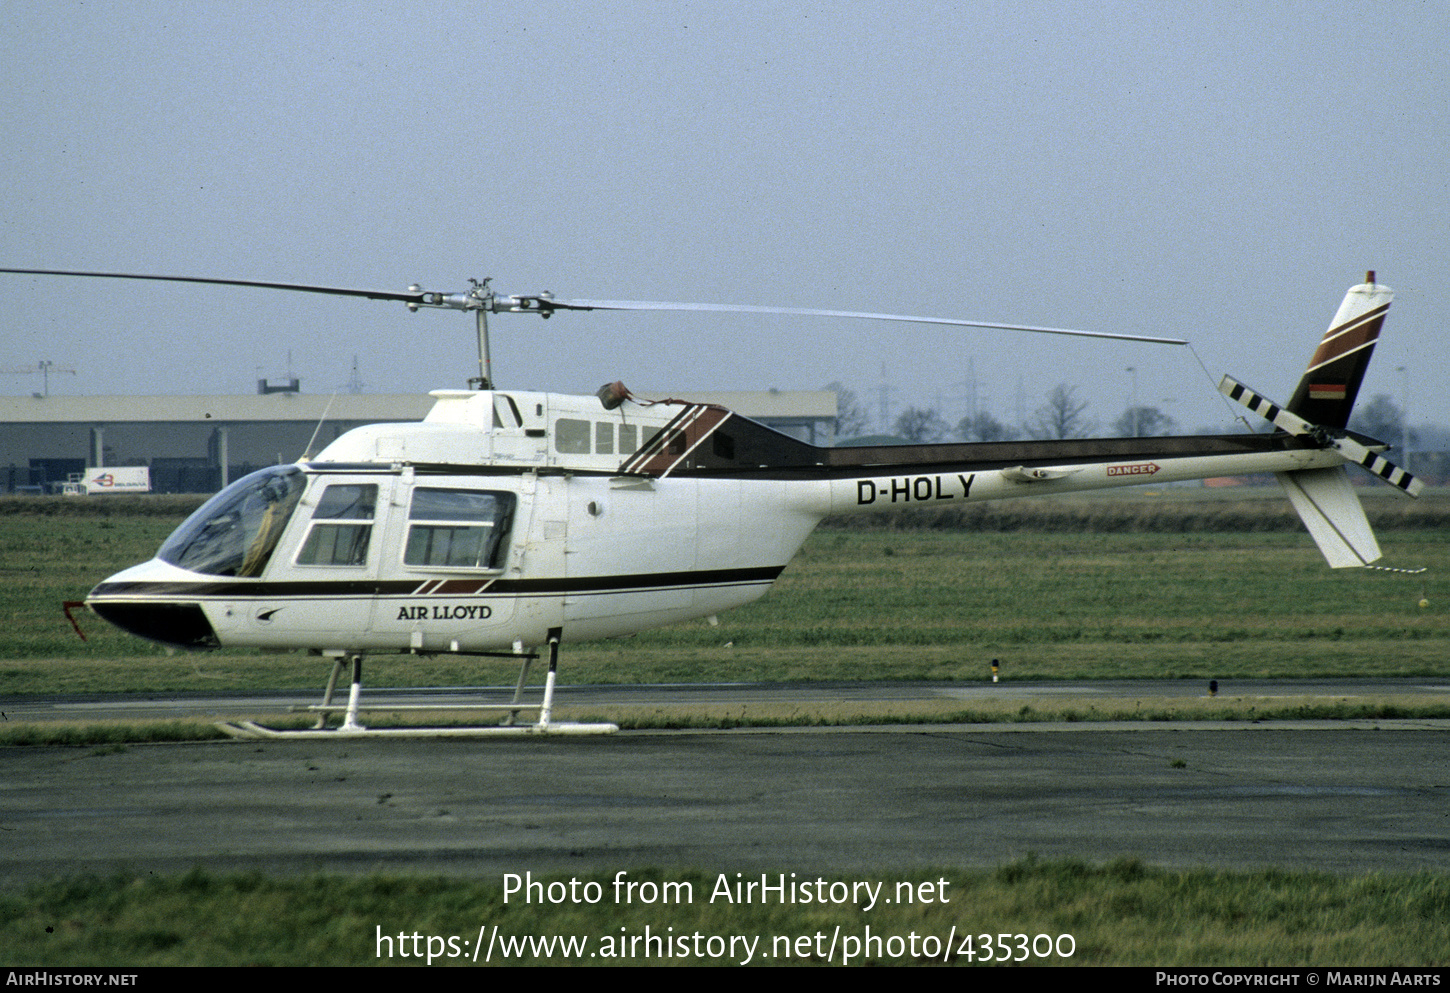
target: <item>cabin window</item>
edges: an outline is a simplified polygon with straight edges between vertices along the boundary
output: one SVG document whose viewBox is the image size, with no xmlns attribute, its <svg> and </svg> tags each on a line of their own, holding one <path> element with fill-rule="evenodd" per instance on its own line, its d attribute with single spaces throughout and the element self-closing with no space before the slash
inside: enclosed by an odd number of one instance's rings
<svg viewBox="0 0 1450 993">
<path fill-rule="evenodd" d="M 298 565 L 361 566 L 366 564 L 378 489 L 376 484 L 333 484 L 326 488 L 313 515 L 313 522 L 307 538 L 297 557 Z"/>
<path fill-rule="evenodd" d="M 562 454 L 589 454 L 591 450 L 591 422 L 577 419 L 561 418 L 555 422 L 555 452 Z"/>
<path fill-rule="evenodd" d="M 620 424 L 619 429 L 619 454 L 624 455 L 634 454 L 639 449 L 639 435 L 640 429 L 638 425 L 628 424 Z"/>
<path fill-rule="evenodd" d="M 296 466 L 276 466 L 256 472 L 236 481 L 206 502 L 169 537 L 158 552 L 159 558 L 179 567 L 208 575 L 250 577 L 258 576 L 266 566 L 286 525 L 294 512 L 306 483 L 305 473 Z"/>
<path fill-rule="evenodd" d="M 505 492 L 420 488 L 413 491 L 409 515 L 409 528 L 405 552 L 405 563 L 412 566 L 484 569 L 500 569 L 506 548 L 505 541 L 514 510 L 515 494 Z"/>
<path fill-rule="evenodd" d="M 614 425 L 609 422 L 601 421 L 595 423 L 595 445 L 594 450 L 596 454 L 614 454 Z"/>
</svg>

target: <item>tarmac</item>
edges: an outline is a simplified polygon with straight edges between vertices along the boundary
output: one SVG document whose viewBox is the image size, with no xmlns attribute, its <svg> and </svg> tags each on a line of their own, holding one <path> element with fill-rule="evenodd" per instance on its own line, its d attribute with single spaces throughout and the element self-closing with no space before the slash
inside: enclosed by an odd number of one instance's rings
<svg viewBox="0 0 1450 993">
<path fill-rule="evenodd" d="M 1344 874 L 1450 868 L 1450 721 L 1350 721 L 1021 724 L 620 733 L 604 737 L 473 740 L 348 740 L 4 748 L 0 803 L 0 877 L 12 883 L 80 872 L 175 873 L 197 868 L 282 874 L 401 872 L 500 878 L 507 873 L 550 874 L 676 867 L 714 872 L 913 873 L 936 867 L 991 867 L 1029 855 L 1104 861 L 1130 857 L 1164 867 L 1315 870 Z M 125 699 L 3 702 L 6 719 L 39 719 L 22 707 L 85 714 L 189 711 L 231 698 L 173 701 Z M 849 684 L 776 687 L 805 698 L 958 692 L 961 686 Z M 657 688 L 658 697 L 768 696 L 769 688 Z M 1254 686 L 1261 694 L 1342 695 L 1350 688 L 1332 683 Z M 1445 692 L 1435 681 L 1393 681 L 1396 692 Z"/>
</svg>

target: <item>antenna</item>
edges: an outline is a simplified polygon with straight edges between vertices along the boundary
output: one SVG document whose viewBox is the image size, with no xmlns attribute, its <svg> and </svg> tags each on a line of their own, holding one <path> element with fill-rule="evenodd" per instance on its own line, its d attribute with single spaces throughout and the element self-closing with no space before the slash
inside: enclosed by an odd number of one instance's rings
<svg viewBox="0 0 1450 993">
<path fill-rule="evenodd" d="M 15 375 L 31 375 L 39 373 L 43 376 L 43 393 L 36 396 L 49 397 L 49 378 L 52 373 L 76 375 L 76 370 L 72 367 L 64 367 L 56 366 L 54 362 L 47 360 L 40 360 L 36 366 L 26 367 L 9 367 L 0 369 L 0 373 Z"/>
<path fill-rule="evenodd" d="M 312 449 L 323 424 L 326 420 L 333 402 L 336 398 L 337 394 L 334 392 L 330 397 L 322 415 L 308 443 L 303 452 L 297 461 L 302 462 L 306 461 L 312 457 Z"/>
<path fill-rule="evenodd" d="M 883 361 L 881 365 L 881 383 L 878 387 L 878 413 L 881 433 L 890 435 L 892 428 L 890 418 L 890 393 L 896 389 L 887 382 L 887 364 Z"/>
</svg>

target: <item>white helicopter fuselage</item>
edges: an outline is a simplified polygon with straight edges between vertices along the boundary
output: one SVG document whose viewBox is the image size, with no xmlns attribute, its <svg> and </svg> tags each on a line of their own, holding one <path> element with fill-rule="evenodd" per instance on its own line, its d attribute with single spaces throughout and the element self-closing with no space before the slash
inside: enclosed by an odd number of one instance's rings
<svg viewBox="0 0 1450 993">
<path fill-rule="evenodd" d="M 191 647 L 244 646 L 350 652 L 493 652 L 543 644 L 550 630 L 567 629 L 571 640 L 606 638 L 725 611 L 762 596 L 821 518 L 820 484 L 777 479 L 660 477 L 619 474 L 619 464 L 676 417 L 679 407 L 601 409 L 596 399 L 552 394 L 439 391 L 434 411 L 422 423 L 370 425 L 348 432 L 306 464 L 274 467 L 238 481 L 196 513 L 154 558 L 100 583 L 87 602 L 97 613 L 151 639 Z"/>
<path fill-rule="evenodd" d="M 97 613 L 145 637 L 180 646 L 309 649 L 329 654 L 517 652 L 561 631 L 570 641 L 607 638 L 719 613 L 761 597 L 823 517 L 1255 472 L 1288 472 L 1343 464 L 1335 451 L 1283 444 L 1199 454 L 1206 441 L 1157 440 L 1159 455 L 1140 438 L 1100 442 L 1096 459 L 1078 442 L 1063 442 L 1064 460 L 1054 463 L 1052 443 L 928 446 L 876 449 L 815 449 L 720 408 L 698 404 L 602 407 L 596 398 L 525 392 L 439 391 L 434 411 L 421 423 L 370 425 L 349 431 L 308 462 L 266 469 L 236 482 L 192 516 L 153 559 L 100 583 L 87 602 Z M 751 441 L 787 453 L 775 462 L 751 462 Z M 1035 465 L 1011 464 L 1024 444 L 1037 446 Z M 883 461 L 912 452 L 912 463 Z"/>
</svg>

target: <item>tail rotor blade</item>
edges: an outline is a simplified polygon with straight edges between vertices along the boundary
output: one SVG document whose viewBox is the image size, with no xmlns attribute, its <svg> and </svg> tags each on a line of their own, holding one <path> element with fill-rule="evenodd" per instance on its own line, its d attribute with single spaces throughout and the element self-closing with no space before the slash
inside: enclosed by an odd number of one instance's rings
<svg viewBox="0 0 1450 993">
<path fill-rule="evenodd" d="M 1289 434 L 1311 438 L 1338 451 L 1348 460 L 1360 465 L 1379 478 L 1416 498 L 1423 489 L 1423 483 L 1410 473 L 1358 441 L 1326 428 L 1313 424 L 1264 397 L 1228 376 L 1224 376 L 1219 385 L 1220 392 L 1247 407 Z"/>
</svg>

